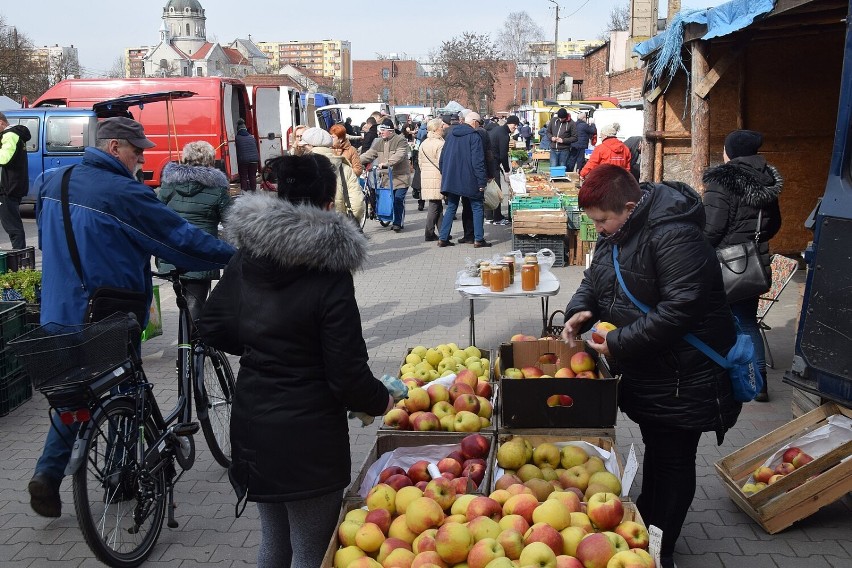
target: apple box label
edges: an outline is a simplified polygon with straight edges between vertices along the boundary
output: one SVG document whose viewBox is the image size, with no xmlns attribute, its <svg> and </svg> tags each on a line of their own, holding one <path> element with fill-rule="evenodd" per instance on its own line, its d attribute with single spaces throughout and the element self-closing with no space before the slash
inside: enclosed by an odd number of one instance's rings
<svg viewBox="0 0 852 568">
<path fill-rule="evenodd" d="M 437 466 L 433 463 L 430 462 L 427 466 L 427 470 L 433 479 L 440 477 L 441 477 L 441 473 Z"/>
<path fill-rule="evenodd" d="M 631 444 L 626 462 L 624 468 L 623 476 L 621 481 L 622 487 L 622 497 L 628 496 L 635 477 L 638 470 L 638 462 L 634 445 Z"/>
<path fill-rule="evenodd" d="M 663 531 L 654 525 L 648 527 L 649 537 L 649 552 L 653 558 L 656 566 L 660 566 L 660 553 Z"/>
</svg>

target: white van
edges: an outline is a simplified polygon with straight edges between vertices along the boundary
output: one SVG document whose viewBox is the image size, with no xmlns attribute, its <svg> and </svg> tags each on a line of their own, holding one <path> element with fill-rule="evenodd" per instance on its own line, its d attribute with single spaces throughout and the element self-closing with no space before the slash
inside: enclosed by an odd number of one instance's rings
<svg viewBox="0 0 852 568">
<path fill-rule="evenodd" d="M 249 87 L 249 93 L 254 111 L 256 126 L 256 131 L 259 142 L 260 164 L 269 159 L 284 155 L 284 151 L 290 146 L 292 134 L 295 127 L 306 122 L 306 114 L 301 104 L 300 92 L 296 89 L 284 86 L 271 86 L 255 85 Z"/>
<path fill-rule="evenodd" d="M 614 109 L 600 108 L 595 111 L 593 116 L 594 124 L 597 129 L 598 135 L 598 143 L 604 141 L 600 134 L 603 126 L 615 123 L 619 123 L 620 127 L 616 137 L 623 142 L 628 138 L 635 136 L 643 136 L 643 129 L 644 125 L 643 110 L 634 108 L 628 109 Z"/>
</svg>

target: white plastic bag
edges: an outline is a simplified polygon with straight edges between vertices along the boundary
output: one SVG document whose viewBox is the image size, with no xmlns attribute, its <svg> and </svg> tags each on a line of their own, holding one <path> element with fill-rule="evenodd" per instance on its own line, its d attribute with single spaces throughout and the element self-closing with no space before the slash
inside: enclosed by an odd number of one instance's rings
<svg viewBox="0 0 852 568">
<path fill-rule="evenodd" d="M 555 255 L 551 249 L 544 248 L 539 250 L 536 254 L 538 261 L 540 269 L 550 270 L 554 264 L 556 259 Z"/>
<path fill-rule="evenodd" d="M 526 177 L 524 173 L 517 173 L 510 175 L 509 179 L 513 194 L 527 194 L 526 185 Z"/>
<path fill-rule="evenodd" d="M 500 188 L 494 180 L 488 182 L 484 195 L 484 206 L 486 209 L 493 210 L 500 206 L 503 198 L 502 192 Z"/>
</svg>

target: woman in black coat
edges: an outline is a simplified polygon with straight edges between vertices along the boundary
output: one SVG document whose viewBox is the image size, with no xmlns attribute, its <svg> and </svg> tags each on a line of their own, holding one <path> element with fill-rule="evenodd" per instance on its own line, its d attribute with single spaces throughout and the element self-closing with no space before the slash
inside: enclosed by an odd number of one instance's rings
<svg viewBox="0 0 852 568">
<path fill-rule="evenodd" d="M 702 234 L 704 211 L 700 196 L 689 186 L 676 182 L 640 185 L 626 169 L 605 164 L 590 171 L 579 193 L 579 204 L 593 221 L 600 236 L 591 265 L 567 307 L 564 339 L 569 342 L 600 320 L 618 326 L 610 332 L 598 331 L 606 338 L 602 344 L 589 343 L 591 348 L 607 356 L 614 374 L 621 374 L 618 399 L 620 408 L 639 425 L 645 447 L 642 488 L 636 503 L 645 522 L 662 528 L 661 567 L 672 568 L 674 547 L 696 489 L 695 459 L 701 432 L 715 432 L 720 445 L 725 432 L 735 423 L 742 406 L 734 400 L 728 372 L 685 341 L 683 336 L 690 332 L 719 352 L 726 355 L 735 342 L 735 326 L 725 298 L 720 268 L 714 252 Z M 615 245 L 626 288 L 641 302 L 651 307 L 647 314 L 634 305 L 616 279 L 612 253 Z"/>
<path fill-rule="evenodd" d="M 228 475 L 240 501 L 257 501 L 263 530 L 257 566 L 319 566 L 326 547 L 335 528 L 344 490 L 350 482 L 350 455 L 347 410 L 378 416 L 390 409 L 394 402 L 385 386 L 371 374 L 355 296 L 352 272 L 362 266 L 367 256 L 366 241 L 354 225 L 333 210 L 337 176 L 327 158 L 312 154 L 280 158 L 274 166 L 279 196 L 251 193 L 240 198 L 229 213 L 227 228 L 229 239 L 239 248 L 207 302 L 199 328 L 206 343 L 241 357 L 231 420 L 232 465 Z"/>
<path fill-rule="evenodd" d="M 760 232 L 758 246 L 764 270 L 771 281 L 771 268 L 768 242 L 781 228 L 781 216 L 778 200 L 784 182 L 777 169 L 756 153 L 762 143 L 762 135 L 756 131 L 738 130 L 729 134 L 726 138 L 723 154 L 724 164 L 707 169 L 703 177 L 705 187 L 704 202 L 707 221 L 703 232 L 713 246 L 717 249 L 754 240 L 760 213 Z M 759 369 L 764 379 L 762 392 L 754 399 L 763 403 L 769 400 L 766 369 L 765 348 L 756 319 L 759 295 L 729 305 L 744 332 L 750 336 L 754 345 Z"/>
</svg>

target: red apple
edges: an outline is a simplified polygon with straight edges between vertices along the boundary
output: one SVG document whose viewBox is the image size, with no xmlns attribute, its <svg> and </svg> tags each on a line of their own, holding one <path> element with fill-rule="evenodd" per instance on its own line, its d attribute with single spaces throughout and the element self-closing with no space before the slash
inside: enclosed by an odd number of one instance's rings
<svg viewBox="0 0 852 568">
<path fill-rule="evenodd" d="M 586 351 L 580 351 L 573 355 L 570 360 L 570 368 L 576 373 L 587 371 L 594 371 L 595 367 L 594 359 Z"/>
<path fill-rule="evenodd" d="M 471 434 L 463 438 L 460 444 L 461 448 L 461 452 L 465 459 L 478 458 L 483 459 L 487 457 L 490 450 L 490 441 L 483 435 L 476 433 L 475 434 Z"/>
<path fill-rule="evenodd" d="M 459 394 L 456 398 L 453 404 L 454 407 L 457 412 L 468 411 L 474 414 L 478 414 L 480 407 L 479 399 L 473 394 Z"/>
<path fill-rule="evenodd" d="M 569 407 L 573 406 L 574 402 L 572 397 L 568 395 L 560 394 L 555 394 L 547 397 L 546 403 L 548 407 Z"/>
<path fill-rule="evenodd" d="M 457 495 L 462 495 L 468 493 L 468 486 L 469 480 L 472 485 L 472 489 L 476 491 L 477 484 L 465 476 L 457 477 L 452 480 L 453 486 L 455 490 Z"/>
<path fill-rule="evenodd" d="M 513 474 L 503 474 L 495 483 L 495 489 L 506 489 L 513 485 L 519 484 L 523 484 L 523 482 L 517 475 Z"/>
<path fill-rule="evenodd" d="M 408 413 L 406 410 L 399 408 L 393 408 L 384 416 L 383 421 L 384 425 L 389 428 L 399 430 L 406 430 L 410 429 L 410 418 Z"/>
<path fill-rule="evenodd" d="M 624 538 L 630 548 L 638 548 L 647 549 L 649 545 L 649 534 L 646 528 L 641 524 L 634 521 L 624 521 L 615 527 L 614 532 Z"/>
<path fill-rule="evenodd" d="M 558 359 L 556 353 L 546 353 L 539 356 L 538 361 L 539 364 L 555 364 Z"/>
<path fill-rule="evenodd" d="M 564 367 L 559 369 L 558 369 L 554 375 L 555 378 L 575 378 L 576 374 L 568 367 Z"/>
<path fill-rule="evenodd" d="M 782 457 L 782 462 L 792 463 L 794 458 L 802 452 L 801 448 L 795 447 L 789 447 L 784 453 Z"/>
<path fill-rule="evenodd" d="M 379 527 L 384 535 L 387 535 L 392 519 L 391 513 L 386 509 L 375 509 L 368 512 L 365 518 L 365 523 L 374 523 Z"/>
<path fill-rule="evenodd" d="M 479 380 L 475 388 L 475 394 L 484 398 L 490 399 L 493 393 L 493 389 L 492 384 L 486 381 Z"/>
<path fill-rule="evenodd" d="M 449 510 L 456 496 L 455 490 L 451 481 L 441 476 L 430 481 L 427 485 L 423 493 L 424 497 L 430 498 L 439 504 L 443 510 Z"/>
<path fill-rule="evenodd" d="M 388 485 L 392 487 L 397 491 L 403 487 L 415 485 L 412 481 L 407 475 L 403 474 L 395 474 L 388 478 L 385 482 Z"/>
<path fill-rule="evenodd" d="M 514 342 L 519 341 L 536 341 L 537 339 L 536 337 L 528 335 L 522 334 L 516 334 L 511 337 L 510 341 Z"/>
<path fill-rule="evenodd" d="M 624 512 L 623 505 L 619 497 L 612 493 L 596 493 L 589 498 L 587 505 L 587 515 L 598 531 L 609 531 L 616 527 L 622 520 Z"/>
<path fill-rule="evenodd" d="M 427 485 L 428 485 L 428 481 L 423 480 L 416 483 L 415 482 L 415 487 L 416 487 L 422 491 L 424 491 Z"/>
<path fill-rule="evenodd" d="M 502 518 L 502 507 L 496 500 L 483 496 L 477 496 L 468 505 L 466 515 L 468 521 L 472 520 L 477 517 L 483 516 L 498 521 Z"/>
<path fill-rule="evenodd" d="M 430 398 L 430 407 L 433 407 L 436 403 L 444 401 L 445 402 L 449 401 L 449 392 L 447 387 L 441 384 L 435 383 L 436 384 L 431 384 L 427 390 Z"/>
<path fill-rule="evenodd" d="M 383 483 L 390 477 L 397 474 L 401 474 L 405 475 L 406 471 L 402 467 L 396 466 L 390 466 L 381 471 L 380 475 L 377 483 Z"/>
<path fill-rule="evenodd" d="M 771 476 L 767 482 L 768 485 L 771 485 L 781 480 L 781 479 L 786 476 L 780 474 L 776 474 Z"/>
<path fill-rule="evenodd" d="M 766 483 L 773 474 L 774 476 L 774 472 L 770 467 L 762 466 L 757 468 L 753 474 L 754 480 L 757 482 L 761 482 Z"/>
<path fill-rule="evenodd" d="M 579 378 L 596 379 L 597 377 L 596 373 L 593 371 L 581 371 L 576 374 L 575 378 Z"/>
<path fill-rule="evenodd" d="M 408 396 L 405 400 L 405 409 L 410 413 L 427 410 L 432 407 L 431 406 L 430 398 L 428 393 L 424 388 L 417 387 L 408 390 Z"/>
<path fill-rule="evenodd" d="M 432 478 L 427 469 L 430 462 L 426 460 L 420 460 L 413 464 L 409 469 L 407 473 L 408 477 L 416 484 L 422 481 L 429 482 Z"/>
<path fill-rule="evenodd" d="M 602 533 L 593 533 L 584 537 L 577 546 L 576 556 L 583 564 L 587 568 L 606 568 L 609 561 L 616 553 L 615 545 Z"/>
<path fill-rule="evenodd" d="M 422 412 L 412 420 L 412 429 L 418 431 L 438 431 L 442 430 L 440 421 L 434 413 L 430 412 Z"/>
<path fill-rule="evenodd" d="M 454 403 L 458 396 L 465 394 L 475 395 L 475 392 L 473 388 L 465 383 L 457 382 L 450 386 L 449 390 L 450 402 Z"/>
<path fill-rule="evenodd" d="M 482 464 L 476 463 L 471 463 L 463 469 L 462 476 L 470 478 L 478 487 L 481 484 L 484 478 L 486 470 L 486 466 Z"/>
<path fill-rule="evenodd" d="M 813 461 L 814 458 L 804 452 L 801 452 L 793 458 L 792 465 L 796 468 L 802 467 L 804 465 Z"/>
<path fill-rule="evenodd" d="M 541 522 L 533 524 L 524 536 L 524 542 L 526 547 L 533 542 L 540 542 L 546 544 L 556 555 L 563 554 L 564 544 L 561 534 L 553 527 L 545 523 Z"/>
<path fill-rule="evenodd" d="M 468 369 L 463 369 L 458 372 L 456 377 L 453 383 L 462 383 L 467 385 L 473 389 L 475 388 L 478 381 L 477 375 L 472 371 Z"/>
<path fill-rule="evenodd" d="M 593 342 L 600 344 L 605 342 L 605 338 L 609 331 L 616 329 L 616 326 L 608 322 L 598 322 L 592 329 L 592 333 L 591 337 Z"/>
<path fill-rule="evenodd" d="M 529 366 L 521 369 L 524 378 L 527 379 L 540 378 L 544 374 L 542 370 L 538 367 L 534 366 Z"/>
<path fill-rule="evenodd" d="M 461 473 L 463 468 L 461 463 L 454 459 L 450 458 L 444 458 L 439 461 L 437 465 L 438 469 L 441 473 L 451 473 L 454 477 L 458 477 Z"/>
<path fill-rule="evenodd" d="M 775 467 L 774 471 L 776 474 L 785 475 L 792 473 L 796 468 L 792 463 L 782 462 Z"/>
</svg>

